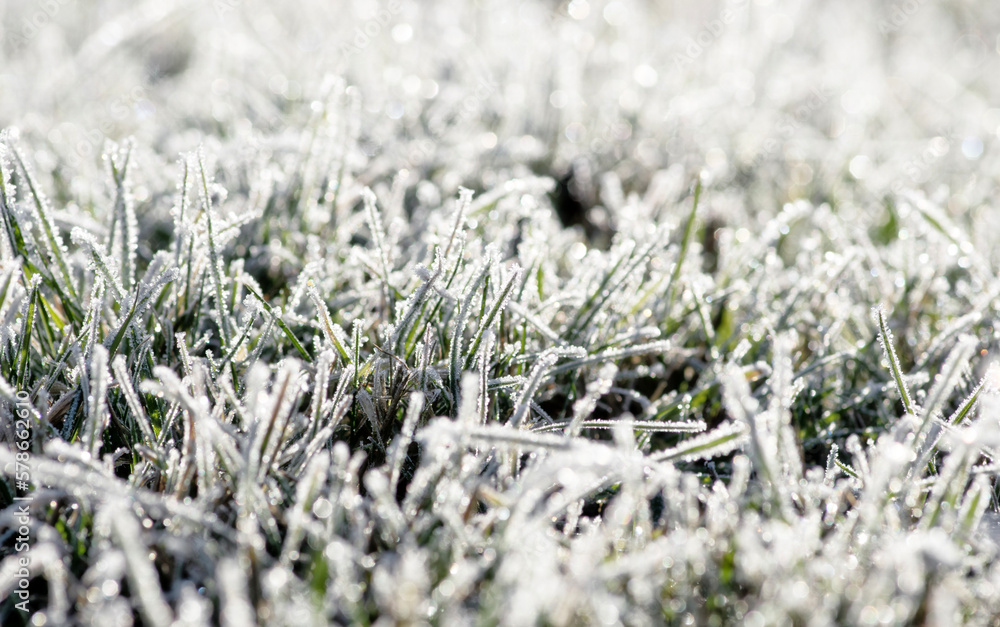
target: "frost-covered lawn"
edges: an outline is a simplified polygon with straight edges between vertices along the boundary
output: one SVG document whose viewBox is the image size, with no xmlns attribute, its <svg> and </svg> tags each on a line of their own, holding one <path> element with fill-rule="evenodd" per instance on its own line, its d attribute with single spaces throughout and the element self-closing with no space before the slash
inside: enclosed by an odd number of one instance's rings
<svg viewBox="0 0 1000 627">
<path fill-rule="evenodd" d="M 0 217 L 0 625 L 577 625 L 995 625 L 1000 618 L 1000 391 L 1000 157 L 1000 15 L 989 0 L 793 1 L 490 0 L 470 1 L 50 0 L 0 3 Z"/>
</svg>

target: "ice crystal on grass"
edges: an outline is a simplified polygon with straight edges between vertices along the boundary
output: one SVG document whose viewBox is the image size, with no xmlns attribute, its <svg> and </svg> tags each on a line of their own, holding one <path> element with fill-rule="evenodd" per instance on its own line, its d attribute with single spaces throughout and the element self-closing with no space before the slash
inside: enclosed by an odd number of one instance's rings
<svg viewBox="0 0 1000 627">
<path fill-rule="evenodd" d="M 104 0 L 88 3 L 10 3 L 4 7 L 0 115 L 21 128 L 0 132 L 0 624 L 9 625 L 401 624 L 994 625 L 1000 601 L 997 489 L 1000 254 L 995 237 L 997 85 L 983 80 L 998 64 L 986 41 L 1000 26 L 987 2 L 926 4 L 889 25 L 878 3 L 639 3 L 622 1 L 374 3 L 170 3 L 129 7 Z"/>
</svg>

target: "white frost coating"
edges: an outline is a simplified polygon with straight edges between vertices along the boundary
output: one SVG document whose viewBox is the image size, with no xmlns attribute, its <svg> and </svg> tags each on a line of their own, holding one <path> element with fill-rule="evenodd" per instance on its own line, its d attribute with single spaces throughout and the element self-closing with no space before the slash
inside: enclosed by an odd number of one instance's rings
<svg viewBox="0 0 1000 627">
<path fill-rule="evenodd" d="M 727 2 L 724 6 L 624 1 L 410 2 L 279 2 L 5 2 L 0 120 L 18 120 L 25 132 L 3 131 L 0 143 L 0 537 L 12 548 L 24 517 L 30 522 L 30 589 L 47 625 L 209 624 L 794 625 L 993 625 L 1000 602 L 996 484 L 1000 431 L 995 393 L 1000 259 L 997 130 L 996 9 L 984 0 L 944 3 Z M 13 553 L 0 562 L 0 598 L 10 598 L 22 579 Z M 31 485 L 18 484 L 19 463 L 30 466 Z"/>
<path fill-rule="evenodd" d="M 549 350 L 540 355 L 532 367 L 531 373 L 522 387 L 521 393 L 514 411 L 507 423 L 516 428 L 520 426 L 527 414 L 533 396 L 553 365 L 557 362 L 559 355 L 554 351 Z"/>
<path fill-rule="evenodd" d="M 748 439 L 747 435 L 748 429 L 746 425 L 741 423 L 727 423 L 706 433 L 684 441 L 681 445 L 654 454 L 652 458 L 658 461 L 677 461 L 690 462 L 702 459 L 706 459 L 727 454 L 733 451 L 741 449 Z"/>
<path fill-rule="evenodd" d="M 218 579 L 221 602 L 220 620 L 223 627 L 240 627 L 255 624 L 255 614 L 248 595 L 247 581 L 244 571 L 234 559 L 225 559 L 218 564 L 216 571 L 216 575 Z"/>
<path fill-rule="evenodd" d="M 91 357 L 88 385 L 90 392 L 87 398 L 86 406 L 88 410 L 87 422 L 83 431 L 82 442 L 93 457 L 97 458 L 102 442 L 102 435 L 110 419 L 108 411 L 106 396 L 110 377 L 107 368 L 108 352 L 101 346 L 96 346 Z"/>
<path fill-rule="evenodd" d="M 156 627 L 169 627 L 173 621 L 173 613 L 164 596 L 158 582 L 159 578 L 148 557 L 148 550 L 141 536 L 141 529 L 134 516 L 121 501 L 111 501 L 103 508 L 110 520 L 114 541 L 121 547 L 125 560 L 129 584 L 134 590 L 139 603 L 139 609 L 145 622 Z"/>
</svg>

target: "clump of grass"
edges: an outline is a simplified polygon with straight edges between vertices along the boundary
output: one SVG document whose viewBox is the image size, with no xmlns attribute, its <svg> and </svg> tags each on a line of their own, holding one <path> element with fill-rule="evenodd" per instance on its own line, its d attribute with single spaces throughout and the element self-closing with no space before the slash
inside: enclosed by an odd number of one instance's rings
<svg viewBox="0 0 1000 627">
<path fill-rule="evenodd" d="M 504 117 L 492 115 L 494 90 L 454 109 L 461 67 L 413 54 L 402 117 L 375 115 L 383 92 L 369 84 L 362 54 L 341 79 L 325 81 L 306 107 L 273 75 L 261 93 L 283 94 L 280 126 L 263 112 L 275 105 L 248 86 L 229 102 L 245 119 L 217 106 L 203 147 L 137 139 L 107 146 L 104 169 L 69 162 L 56 133 L 0 136 L 0 509 L 0 623 L 8 624 L 535 624 L 990 624 L 1000 600 L 996 533 L 997 369 L 997 249 L 977 232 L 977 216 L 997 217 L 992 203 L 968 220 L 953 216 L 951 200 L 914 191 L 873 202 L 871 190 L 809 166 L 815 190 L 760 188 L 776 166 L 804 180 L 806 163 L 768 152 L 746 173 L 720 171 L 718 149 L 658 121 L 663 116 L 616 94 L 608 109 L 630 119 L 627 147 L 645 131 L 698 158 L 695 166 L 654 159 L 649 145 L 625 160 L 595 147 L 581 157 L 561 142 L 583 145 L 582 122 L 534 114 L 534 82 Z M 554 27 L 612 59 L 608 32 L 632 20 L 619 4 L 597 2 L 554 17 Z M 18 484 L 16 460 L 30 466 L 30 616 L 15 607 Z M 493 71 L 511 70 L 495 45 L 517 35 L 499 18 L 481 38 Z M 628 68 L 644 88 L 679 80 L 700 103 L 700 79 Z M 594 83 L 589 68 L 559 67 L 560 92 Z M 199 122 L 200 102 L 187 102 L 190 117 L 156 122 L 170 135 Z M 14 433 L 19 391 L 28 394 L 29 434 Z M 585 228 L 564 225 L 569 197 L 582 208 Z M 795 120 L 805 134 L 825 110 L 805 108 Z M 552 42 L 537 36 L 526 50 L 542 54 Z M 734 137 L 745 129 L 728 121 L 721 131 Z M 170 86 L 201 75 L 194 65 Z M 663 24 L 652 4 L 642 16 Z"/>
</svg>

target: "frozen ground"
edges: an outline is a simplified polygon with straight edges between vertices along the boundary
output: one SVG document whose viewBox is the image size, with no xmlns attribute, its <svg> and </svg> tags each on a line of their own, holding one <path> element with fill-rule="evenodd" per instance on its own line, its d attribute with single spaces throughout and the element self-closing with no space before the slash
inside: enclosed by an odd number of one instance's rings
<svg viewBox="0 0 1000 627">
<path fill-rule="evenodd" d="M 0 3 L 0 215 L 0 624 L 11 625 L 629 624 L 634 625 L 994 625 L 1000 618 L 997 461 L 1000 433 L 999 237 L 1000 15 L 988 0 L 654 2 L 650 0 L 503 1 L 8 1 Z"/>
</svg>

